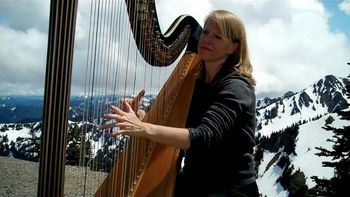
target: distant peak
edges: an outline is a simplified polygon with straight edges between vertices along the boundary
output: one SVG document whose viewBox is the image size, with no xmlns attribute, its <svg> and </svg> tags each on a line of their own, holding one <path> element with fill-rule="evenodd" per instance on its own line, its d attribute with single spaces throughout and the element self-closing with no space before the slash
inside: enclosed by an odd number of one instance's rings
<svg viewBox="0 0 350 197">
<path fill-rule="evenodd" d="M 291 91 L 289 91 L 285 93 L 282 98 L 287 98 L 294 95 L 295 93 Z"/>
</svg>

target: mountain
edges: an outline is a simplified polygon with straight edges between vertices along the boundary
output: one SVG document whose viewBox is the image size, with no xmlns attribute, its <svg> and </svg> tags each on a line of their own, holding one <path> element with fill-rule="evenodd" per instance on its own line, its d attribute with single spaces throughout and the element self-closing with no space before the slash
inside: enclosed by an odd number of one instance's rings
<svg viewBox="0 0 350 197">
<path fill-rule="evenodd" d="M 347 105 L 350 101 L 346 96 L 345 85 L 349 83 L 348 79 L 328 75 L 299 92 L 287 92 L 279 98 L 264 98 L 257 101 L 257 145 L 255 153 L 255 158 L 257 165 L 256 169 L 258 173 L 257 180 L 260 193 L 264 196 L 272 197 L 279 196 L 301 196 L 297 192 L 304 192 L 316 185 L 310 177 L 315 176 L 330 178 L 335 175 L 333 169 L 323 167 L 321 162 L 329 160 L 314 155 L 318 150 L 314 147 L 332 148 L 332 143 L 326 140 L 332 138 L 332 134 L 322 128 L 326 123 L 336 127 L 341 127 L 350 123 L 340 119 L 335 112 L 339 110 L 348 110 Z M 84 97 L 76 97 L 71 99 L 70 117 L 78 121 L 69 122 L 67 150 L 67 164 L 76 165 L 79 160 L 79 148 L 85 143 L 87 152 L 92 153 L 94 163 L 96 158 L 103 158 L 108 161 L 112 158 L 105 158 L 104 151 L 113 149 L 112 141 L 106 140 L 93 124 L 86 124 L 89 129 L 85 128 L 83 123 L 79 121 L 84 114 L 84 102 L 88 101 L 90 110 L 101 104 L 106 107 L 111 103 L 99 97 L 84 99 Z M 38 139 L 41 134 L 40 124 L 36 122 L 32 123 L 7 123 L 0 124 L 0 155 L 29 160 L 37 160 L 38 146 Z M 30 102 L 13 97 L 3 97 L 0 106 L 16 108 L 9 117 L 19 116 L 16 110 L 19 106 Z M 143 99 L 143 107 L 148 108 L 154 97 L 148 96 Z M 83 128 L 86 138 L 79 135 Z M 125 144 L 124 139 L 119 139 L 120 145 Z M 107 168 L 110 166 L 100 166 L 96 164 L 99 168 Z M 23 117 L 30 116 L 23 111 Z M 112 97 L 106 100 L 117 100 Z M 32 100 L 31 103 L 39 103 Z"/>
<path fill-rule="evenodd" d="M 0 97 L 0 123 L 15 122 L 23 122 L 21 123 L 30 122 L 35 122 L 41 119 L 42 115 L 42 109 L 43 101 L 42 97 L 38 96 L 8 96 L 4 97 Z"/>
<path fill-rule="evenodd" d="M 291 96 L 295 94 L 294 92 L 290 91 L 286 92 L 282 97 L 275 98 L 272 98 L 266 97 L 262 99 L 259 99 L 256 104 L 256 109 L 258 110 L 264 108 L 273 103 L 275 103 L 275 102 L 280 100 Z"/>
<path fill-rule="evenodd" d="M 5 96 L 0 98 L 0 123 L 28 123 L 37 122 L 42 120 L 43 110 L 43 96 Z M 82 121 L 84 117 L 93 116 L 97 116 L 94 114 L 84 114 L 84 112 L 88 111 L 96 113 L 100 112 L 101 109 L 108 109 L 110 104 L 115 103 L 122 96 L 96 96 L 92 97 L 76 96 L 72 96 L 70 99 L 69 120 L 74 121 Z M 141 100 L 141 104 L 143 108 L 149 108 L 150 103 L 154 100 L 155 96 L 153 95 L 147 95 Z M 130 96 L 126 97 L 130 99 Z"/>
<path fill-rule="evenodd" d="M 257 121 L 258 125 L 257 128 L 259 135 L 268 136 L 273 132 L 277 132 L 285 128 L 294 124 L 299 124 L 307 122 L 311 120 L 339 110 L 345 109 L 346 105 L 350 100 L 346 98 L 346 94 L 345 84 L 350 82 L 345 78 L 339 78 L 332 75 L 328 75 L 315 83 L 297 93 L 288 92 L 284 96 L 273 99 L 265 98 L 257 101 Z"/>
<path fill-rule="evenodd" d="M 258 175 L 257 180 L 260 192 L 264 196 L 304 196 L 305 192 L 315 186 L 315 182 L 310 177 L 315 176 L 326 178 L 330 178 L 334 176 L 334 169 L 323 167 L 322 162 L 331 160 L 328 158 L 321 158 L 315 155 L 318 151 L 315 147 L 322 147 L 332 151 L 332 143 L 326 139 L 332 139 L 333 134 L 322 128 L 327 124 L 339 128 L 346 125 L 350 125 L 347 121 L 341 120 L 335 112 L 339 110 L 350 110 L 347 106 L 350 102 L 346 95 L 346 84 L 349 84 L 349 80 L 345 78 L 340 78 L 330 75 L 328 75 L 306 88 L 296 93 L 289 92 L 281 97 L 273 99 L 266 98 L 262 99 L 257 102 L 257 124 L 258 122 L 257 134 L 259 137 L 256 153 L 256 158 Z"/>
<path fill-rule="evenodd" d="M 101 122 L 101 117 L 105 110 L 110 110 L 110 104 L 118 105 L 121 96 L 98 96 L 90 97 L 74 96 L 70 98 L 69 120 L 67 142 L 67 165 L 78 165 L 80 161 L 80 148 L 85 149 L 85 155 L 83 163 L 85 165 L 95 159 L 94 166 L 95 170 L 102 169 L 107 171 L 111 168 L 110 164 L 115 160 L 115 154 L 105 154 L 105 152 L 111 152 L 111 150 L 120 149 L 125 147 L 121 145 L 115 146 L 116 142 L 116 138 L 110 138 L 105 135 L 98 128 Z M 1 112 L 0 133 L 0 156 L 9 156 L 25 160 L 34 161 L 38 161 L 39 151 L 40 146 L 42 106 L 43 101 L 42 97 L 2 97 L 0 106 L 2 110 Z M 147 95 L 142 98 L 140 107 L 147 110 L 153 102 L 155 97 L 154 95 Z M 119 144 L 126 144 L 126 137 L 118 138 Z M 130 95 L 125 98 L 131 98 Z M 33 120 L 30 122 L 26 121 Z"/>
</svg>

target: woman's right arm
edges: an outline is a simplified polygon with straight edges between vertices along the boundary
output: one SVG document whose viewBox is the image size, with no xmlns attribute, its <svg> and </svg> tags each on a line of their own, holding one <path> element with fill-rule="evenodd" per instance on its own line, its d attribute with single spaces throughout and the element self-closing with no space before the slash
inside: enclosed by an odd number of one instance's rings
<svg viewBox="0 0 350 197">
<path fill-rule="evenodd" d="M 118 127 L 119 129 L 114 132 L 109 134 L 109 136 L 126 135 L 136 137 L 140 137 L 147 138 L 153 141 L 177 147 L 186 150 L 190 145 L 190 140 L 189 133 L 188 129 L 184 128 L 179 128 L 157 125 L 149 123 L 143 122 L 137 116 L 128 102 L 124 100 L 123 102 L 124 110 L 122 110 L 118 107 L 112 106 L 112 111 L 115 113 L 105 114 L 103 118 L 112 119 L 116 119 L 117 123 L 102 125 L 99 129 L 105 129 L 109 128 Z"/>
</svg>

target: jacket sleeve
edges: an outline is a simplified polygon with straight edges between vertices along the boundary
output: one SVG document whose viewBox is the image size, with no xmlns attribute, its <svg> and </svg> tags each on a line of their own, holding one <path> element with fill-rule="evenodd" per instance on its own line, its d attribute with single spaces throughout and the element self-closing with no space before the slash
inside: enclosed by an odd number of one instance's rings
<svg viewBox="0 0 350 197">
<path fill-rule="evenodd" d="M 201 120 L 201 124 L 195 128 L 188 128 L 190 137 L 190 144 L 191 148 L 198 149 L 208 148 L 212 145 L 220 142 L 227 135 L 231 132 L 235 132 L 233 129 L 237 123 L 238 118 L 244 111 L 248 109 L 251 103 L 255 101 L 254 89 L 244 79 L 238 78 L 232 78 L 221 81 L 215 88 L 217 88 L 215 99 L 212 104 L 205 113 Z"/>
</svg>

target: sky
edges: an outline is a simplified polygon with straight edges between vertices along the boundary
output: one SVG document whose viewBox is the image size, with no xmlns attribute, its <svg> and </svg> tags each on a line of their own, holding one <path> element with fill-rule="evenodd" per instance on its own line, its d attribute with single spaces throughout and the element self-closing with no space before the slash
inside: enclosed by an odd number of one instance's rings
<svg viewBox="0 0 350 197">
<path fill-rule="evenodd" d="M 340 77 L 348 77 L 350 69 L 347 64 L 350 60 L 350 0 L 325 0 L 321 1 L 315 0 L 156 0 L 157 12 L 162 32 L 164 32 L 179 15 L 186 14 L 193 16 L 202 26 L 206 15 L 212 10 L 223 9 L 231 11 L 240 17 L 246 28 L 250 57 L 254 69 L 253 74 L 257 81 L 256 92 L 258 97 L 274 97 L 281 96 L 288 91 L 298 92 L 327 75 L 331 74 Z M 49 11 L 49 0 L 0 0 L 0 96 L 9 95 L 43 95 L 44 89 Z M 80 0 L 79 2 L 72 82 L 72 94 L 80 94 L 84 84 L 83 73 L 86 49 L 86 41 L 88 25 L 89 5 L 88 0 Z"/>
</svg>

